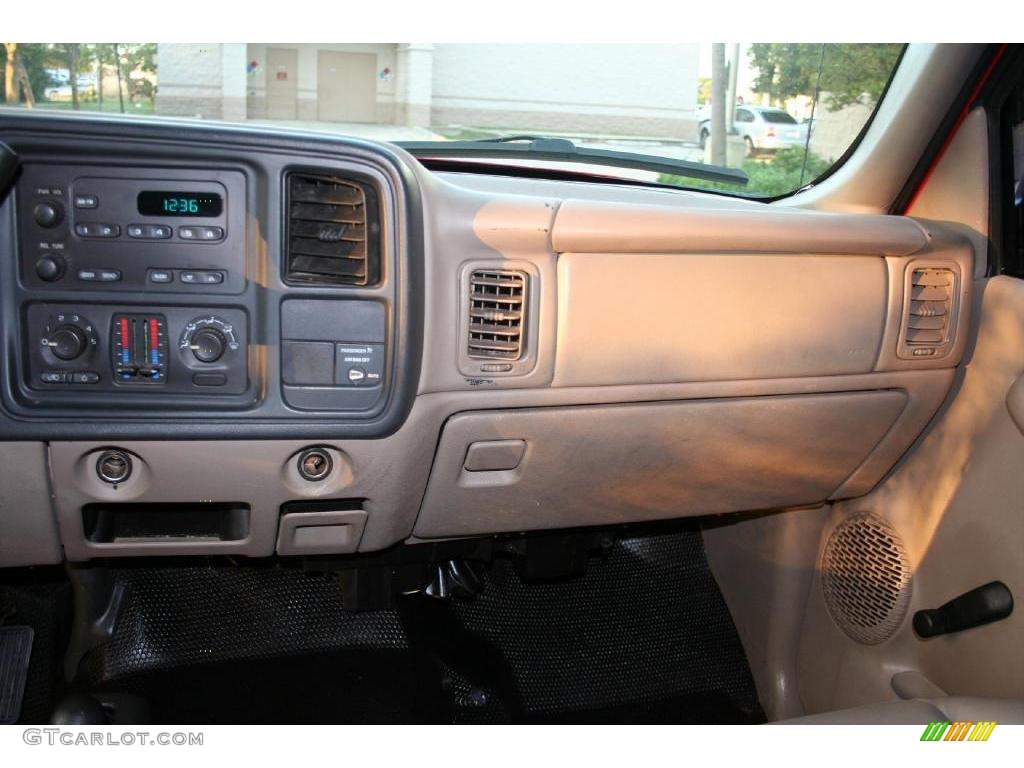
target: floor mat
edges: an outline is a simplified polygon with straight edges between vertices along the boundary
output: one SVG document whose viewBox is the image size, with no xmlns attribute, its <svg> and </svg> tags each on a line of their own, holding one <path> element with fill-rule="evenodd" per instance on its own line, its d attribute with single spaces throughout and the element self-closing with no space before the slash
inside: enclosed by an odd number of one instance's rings
<svg viewBox="0 0 1024 768">
<path fill-rule="evenodd" d="M 402 598 L 395 610 L 352 614 L 344 612 L 336 580 L 285 567 L 221 565 L 118 567 L 113 576 L 127 586 L 127 597 L 113 637 L 84 658 L 75 687 L 142 694 L 148 699 L 156 722 L 589 722 L 750 723 L 763 721 L 746 660 L 728 612 L 707 565 L 699 531 L 675 528 L 670 533 L 619 540 L 605 560 L 594 560 L 585 576 L 564 582 L 524 584 L 508 560 L 498 559 L 487 573 L 485 589 L 475 600 L 444 602 L 418 596 Z"/>
<path fill-rule="evenodd" d="M 18 722 L 22 724 L 47 724 L 55 704 L 64 691 L 62 661 L 70 630 L 71 614 L 71 588 L 62 568 L 9 569 L 0 573 L 0 624 L 30 627 L 32 631 L 31 651 Z"/>
</svg>

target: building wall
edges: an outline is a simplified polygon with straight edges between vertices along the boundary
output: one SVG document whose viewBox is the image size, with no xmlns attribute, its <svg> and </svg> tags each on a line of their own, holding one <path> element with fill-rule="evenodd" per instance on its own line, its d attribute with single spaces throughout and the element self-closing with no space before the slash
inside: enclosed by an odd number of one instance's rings
<svg viewBox="0 0 1024 768">
<path fill-rule="evenodd" d="M 155 113 L 165 115 L 223 119 L 225 111 L 223 75 L 223 44 L 185 44 L 159 45 L 157 52 L 157 92 L 155 102 Z"/>
<path fill-rule="evenodd" d="M 332 50 L 359 53 L 375 54 L 377 58 L 376 69 L 378 73 L 386 68 L 391 70 L 390 79 L 377 79 L 377 106 L 375 122 L 387 124 L 395 121 L 396 69 L 396 44 L 279 44 L 248 44 L 246 62 L 256 62 L 256 67 L 247 74 L 247 92 L 248 96 L 247 117 L 255 119 L 266 118 L 266 48 L 272 47 L 298 50 L 298 96 L 297 119 L 303 121 L 314 121 L 319 120 L 317 106 L 318 56 L 319 50 Z"/>
<path fill-rule="evenodd" d="M 459 125 L 503 129 L 552 131 L 571 134 L 606 133 L 691 139 L 694 135 L 699 45 L 413 44 L 266 44 L 163 44 L 158 47 L 157 113 L 225 119 L 265 119 L 267 115 L 267 47 L 277 47 L 297 50 L 297 120 L 317 121 L 318 52 L 325 49 L 376 55 L 376 123 L 421 126 Z M 387 68 L 388 77 L 378 76 Z"/>
<path fill-rule="evenodd" d="M 432 124 L 446 125 L 661 136 L 689 139 L 694 135 L 699 45 L 454 44 L 435 45 L 433 61 Z"/>
</svg>

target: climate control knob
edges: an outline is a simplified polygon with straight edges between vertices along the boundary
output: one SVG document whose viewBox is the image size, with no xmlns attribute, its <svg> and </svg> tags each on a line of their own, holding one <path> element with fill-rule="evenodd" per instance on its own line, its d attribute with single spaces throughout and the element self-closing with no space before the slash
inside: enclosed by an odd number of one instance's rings
<svg viewBox="0 0 1024 768">
<path fill-rule="evenodd" d="M 221 358 L 224 353 L 227 342 L 224 335 L 218 330 L 211 328 L 204 328 L 199 330 L 192 336 L 190 347 L 195 358 L 199 361 L 205 363 L 215 362 Z"/>
<path fill-rule="evenodd" d="M 230 322 L 216 315 L 195 318 L 186 324 L 179 339 L 179 353 L 185 365 L 195 370 L 202 370 L 208 365 L 219 362 L 218 369 L 232 365 L 232 358 L 242 346 L 239 340 L 237 331 Z"/>
<path fill-rule="evenodd" d="M 88 342 L 85 332 L 75 325 L 66 324 L 58 327 L 48 338 L 48 345 L 53 355 L 60 360 L 67 361 L 74 360 L 86 350 Z"/>
</svg>

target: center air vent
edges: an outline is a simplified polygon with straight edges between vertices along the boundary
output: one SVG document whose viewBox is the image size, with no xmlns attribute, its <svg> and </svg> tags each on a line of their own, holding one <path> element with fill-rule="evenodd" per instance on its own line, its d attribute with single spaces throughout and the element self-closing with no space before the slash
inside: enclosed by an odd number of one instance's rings
<svg viewBox="0 0 1024 768">
<path fill-rule="evenodd" d="M 912 273 L 910 291 L 910 305 L 905 328 L 905 343 L 912 347 L 933 347 L 941 345 L 948 341 L 951 321 L 954 286 L 954 273 L 948 268 L 915 268 Z M 919 355 L 916 349 L 912 354 Z"/>
<path fill-rule="evenodd" d="M 509 270 L 481 270 L 472 271 L 469 280 L 468 356 L 472 358 L 483 359 L 519 360 L 523 353 L 524 314 L 526 306 L 527 275 L 521 272 Z"/>
<path fill-rule="evenodd" d="M 285 279 L 289 282 L 321 284 L 368 285 L 377 283 L 380 273 L 379 232 L 380 225 L 376 194 L 372 186 L 358 181 L 334 176 L 293 173 L 288 176 L 288 214 Z"/>
</svg>

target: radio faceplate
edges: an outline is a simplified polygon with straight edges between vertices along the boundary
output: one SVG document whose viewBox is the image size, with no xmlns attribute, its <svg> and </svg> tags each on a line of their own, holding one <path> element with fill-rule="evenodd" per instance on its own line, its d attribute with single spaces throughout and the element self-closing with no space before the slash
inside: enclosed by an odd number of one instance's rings
<svg viewBox="0 0 1024 768">
<path fill-rule="evenodd" d="M 34 290 L 113 291 L 139 291 L 173 293 L 241 294 L 245 289 L 246 246 L 245 179 L 241 172 L 228 170 L 116 169 L 105 175 L 95 166 L 27 164 L 18 185 L 20 244 L 19 272 L 23 286 Z"/>
</svg>

